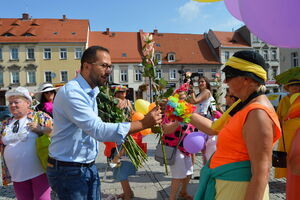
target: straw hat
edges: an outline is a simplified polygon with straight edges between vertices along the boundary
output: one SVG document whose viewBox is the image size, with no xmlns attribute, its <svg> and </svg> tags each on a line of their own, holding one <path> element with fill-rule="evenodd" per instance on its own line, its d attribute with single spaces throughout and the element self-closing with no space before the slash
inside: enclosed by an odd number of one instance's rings
<svg viewBox="0 0 300 200">
<path fill-rule="evenodd" d="M 44 83 L 40 85 L 38 90 L 39 91 L 35 93 L 35 98 L 39 101 L 41 101 L 42 93 L 51 91 L 59 89 L 59 87 L 55 87 L 50 83 Z"/>
</svg>

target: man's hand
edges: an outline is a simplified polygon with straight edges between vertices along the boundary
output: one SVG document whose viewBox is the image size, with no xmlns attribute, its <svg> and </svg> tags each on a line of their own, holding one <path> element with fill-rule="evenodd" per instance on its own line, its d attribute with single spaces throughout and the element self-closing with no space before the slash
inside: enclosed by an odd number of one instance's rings
<svg viewBox="0 0 300 200">
<path fill-rule="evenodd" d="M 157 106 L 150 111 L 150 112 L 145 115 L 144 119 L 141 120 L 143 127 L 148 128 L 150 128 L 157 124 L 160 124 L 162 122 L 162 118 L 161 111 L 159 106 Z"/>
<path fill-rule="evenodd" d="M 131 126 L 129 132 L 127 133 L 131 134 L 136 133 L 142 130 L 153 127 L 154 125 L 159 124 L 162 122 L 162 116 L 161 112 L 160 107 L 155 107 L 146 115 L 145 115 L 144 119 L 137 121 L 135 121 L 131 122 Z"/>
</svg>

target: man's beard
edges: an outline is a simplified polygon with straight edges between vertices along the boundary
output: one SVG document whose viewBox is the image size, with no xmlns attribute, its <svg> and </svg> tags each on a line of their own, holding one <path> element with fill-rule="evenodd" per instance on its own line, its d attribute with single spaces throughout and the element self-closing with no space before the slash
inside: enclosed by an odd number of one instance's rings
<svg viewBox="0 0 300 200">
<path fill-rule="evenodd" d="M 90 80 L 93 82 L 94 86 L 98 86 L 98 87 L 107 85 L 108 81 L 108 76 L 105 80 L 104 82 L 101 78 L 99 78 L 92 73 L 90 75 Z"/>
</svg>

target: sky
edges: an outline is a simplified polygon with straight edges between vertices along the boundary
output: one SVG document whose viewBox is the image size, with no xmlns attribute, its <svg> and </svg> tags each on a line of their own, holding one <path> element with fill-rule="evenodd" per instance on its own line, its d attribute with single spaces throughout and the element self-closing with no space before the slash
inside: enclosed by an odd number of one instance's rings
<svg viewBox="0 0 300 200">
<path fill-rule="evenodd" d="M 142 29 L 146 32 L 151 32 L 155 29 L 162 33 L 187 33 L 202 34 L 210 29 L 217 31 L 230 31 L 238 29 L 244 24 L 232 17 L 226 8 L 223 1 L 211 3 L 202 3 L 189 0 L 99 0 L 10 0 L 6 1 L 2 0 L 0 18 L 17 18 L 21 17 L 22 13 L 28 13 L 33 18 L 61 18 L 64 13 L 69 19 L 88 19 L 90 23 L 90 27 L 92 31 L 103 31 L 110 27 L 110 31 L 121 32 L 136 32 Z"/>
</svg>

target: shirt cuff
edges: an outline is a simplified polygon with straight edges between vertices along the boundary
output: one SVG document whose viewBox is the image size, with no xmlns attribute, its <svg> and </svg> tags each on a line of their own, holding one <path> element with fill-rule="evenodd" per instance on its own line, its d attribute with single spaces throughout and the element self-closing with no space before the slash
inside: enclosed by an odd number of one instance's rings
<svg viewBox="0 0 300 200">
<path fill-rule="evenodd" d="M 124 140 L 126 136 L 127 136 L 131 126 L 131 123 L 129 122 L 122 122 L 124 123 L 119 123 L 118 133 L 121 138 L 119 138 L 121 139 L 115 142 L 119 145 L 125 142 L 124 141 Z"/>
</svg>

